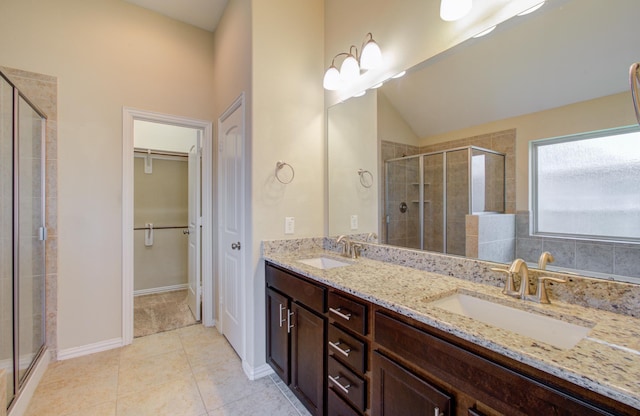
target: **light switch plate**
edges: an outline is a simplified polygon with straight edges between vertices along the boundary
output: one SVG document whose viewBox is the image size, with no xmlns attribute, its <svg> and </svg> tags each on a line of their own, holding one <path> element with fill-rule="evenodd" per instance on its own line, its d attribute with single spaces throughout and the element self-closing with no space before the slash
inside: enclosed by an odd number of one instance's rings
<svg viewBox="0 0 640 416">
<path fill-rule="evenodd" d="M 351 215 L 350 220 L 350 226 L 351 230 L 357 230 L 358 228 L 358 215 Z"/>
<path fill-rule="evenodd" d="M 285 234 L 294 234 L 295 230 L 295 218 L 293 217 L 285 217 Z"/>
</svg>

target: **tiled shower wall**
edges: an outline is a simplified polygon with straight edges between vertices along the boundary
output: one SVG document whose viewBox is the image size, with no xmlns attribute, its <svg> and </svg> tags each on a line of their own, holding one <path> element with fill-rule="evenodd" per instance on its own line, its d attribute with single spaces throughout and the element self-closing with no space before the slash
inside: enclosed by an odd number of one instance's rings
<svg viewBox="0 0 640 416">
<path fill-rule="evenodd" d="M 57 343 L 57 249 L 58 234 L 57 219 L 57 78 L 50 76 L 1 66 L 0 69 L 29 100 L 47 115 L 46 130 L 46 165 L 45 170 L 46 182 L 45 186 L 46 204 L 46 222 L 48 238 L 45 244 L 45 279 L 46 293 L 45 297 L 46 311 L 46 343 L 54 359 L 56 357 Z"/>
<path fill-rule="evenodd" d="M 552 266 L 576 270 L 589 271 L 604 274 L 610 274 L 629 277 L 640 277 L 640 245 L 599 241 L 588 241 L 565 238 L 557 238 L 530 236 L 530 213 L 526 211 L 521 211 L 516 214 L 516 256 L 528 262 L 537 263 L 539 255 L 546 250 L 551 253 L 555 259 Z"/>
</svg>

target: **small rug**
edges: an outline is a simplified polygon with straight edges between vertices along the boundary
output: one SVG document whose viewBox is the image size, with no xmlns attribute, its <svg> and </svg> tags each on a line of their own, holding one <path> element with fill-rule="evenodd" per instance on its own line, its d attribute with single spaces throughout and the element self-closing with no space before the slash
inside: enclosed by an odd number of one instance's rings
<svg viewBox="0 0 640 416">
<path fill-rule="evenodd" d="M 187 296 L 188 292 L 185 288 L 184 290 L 180 290 L 155 294 L 138 296 L 134 297 L 134 337 L 139 337 L 193 325 L 197 323 L 187 304 Z"/>
</svg>

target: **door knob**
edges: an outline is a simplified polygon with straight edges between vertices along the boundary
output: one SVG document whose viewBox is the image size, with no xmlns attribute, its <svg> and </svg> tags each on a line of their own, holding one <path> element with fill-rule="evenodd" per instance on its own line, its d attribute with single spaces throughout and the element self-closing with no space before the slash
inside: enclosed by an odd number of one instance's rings
<svg viewBox="0 0 640 416">
<path fill-rule="evenodd" d="M 239 242 L 235 243 L 233 243 L 231 244 L 231 248 L 234 250 L 240 250 L 241 248 L 241 243 Z"/>
<path fill-rule="evenodd" d="M 190 234 L 190 230 L 188 229 L 183 229 L 182 232 L 184 235 L 188 235 Z"/>
</svg>

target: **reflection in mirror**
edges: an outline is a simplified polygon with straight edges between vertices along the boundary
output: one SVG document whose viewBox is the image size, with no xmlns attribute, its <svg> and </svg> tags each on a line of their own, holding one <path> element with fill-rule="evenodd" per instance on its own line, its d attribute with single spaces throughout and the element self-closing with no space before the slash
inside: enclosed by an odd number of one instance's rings
<svg viewBox="0 0 640 416">
<path fill-rule="evenodd" d="M 503 262 L 522 257 L 534 267 L 542 251 L 550 251 L 557 260 L 548 269 L 578 272 L 582 274 L 640 282 L 640 245 L 638 241 L 617 242 L 540 236 L 531 233 L 528 162 L 531 141 L 627 126 L 635 122 L 628 90 L 628 67 L 639 59 L 636 39 L 628 34 L 636 32 L 636 18 L 640 13 L 640 2 L 629 0 L 602 2 L 598 0 L 550 0 L 536 13 L 510 19 L 484 38 L 471 39 L 410 69 L 404 78 L 390 80 L 382 87 L 328 109 L 329 235 L 378 233 L 383 243 Z M 365 189 L 358 183 L 357 169 L 369 169 L 375 179 L 371 188 Z M 486 148 L 484 159 L 476 151 L 460 156 L 461 164 L 455 164 L 453 149 Z M 493 163 L 488 155 L 502 157 L 505 163 Z M 629 226 L 640 227 L 640 214 Z M 493 172 L 493 165 L 502 165 L 503 172 Z M 456 180 L 465 176 L 467 184 Z"/>
</svg>

